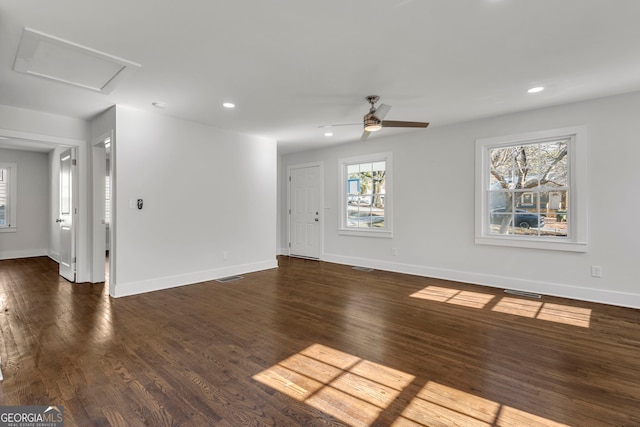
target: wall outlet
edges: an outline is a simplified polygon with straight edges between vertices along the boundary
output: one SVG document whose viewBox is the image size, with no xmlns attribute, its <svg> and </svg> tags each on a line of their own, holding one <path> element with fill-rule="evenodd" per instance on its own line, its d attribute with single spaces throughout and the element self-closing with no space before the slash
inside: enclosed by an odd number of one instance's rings
<svg viewBox="0 0 640 427">
<path fill-rule="evenodd" d="M 602 267 L 600 266 L 591 266 L 591 276 L 593 277 L 600 278 L 602 275 Z"/>
<path fill-rule="evenodd" d="M 397 256 L 397 248 L 392 248 L 391 251 L 392 256 Z"/>
</svg>

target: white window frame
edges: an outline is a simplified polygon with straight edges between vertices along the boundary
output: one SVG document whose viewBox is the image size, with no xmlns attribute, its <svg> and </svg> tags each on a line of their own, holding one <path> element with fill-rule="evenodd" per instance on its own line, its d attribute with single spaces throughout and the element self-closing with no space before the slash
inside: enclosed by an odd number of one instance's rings
<svg viewBox="0 0 640 427">
<path fill-rule="evenodd" d="M 0 233 L 7 232 L 16 232 L 17 228 L 17 165 L 13 163 L 0 163 L 0 169 L 7 169 L 9 174 L 9 182 L 7 206 L 5 208 L 5 217 L 8 221 L 8 225 L 0 225 Z"/>
<path fill-rule="evenodd" d="M 339 183 L 339 217 L 338 221 L 339 227 L 338 234 L 343 235 L 360 236 L 389 238 L 393 238 L 393 157 L 391 152 L 364 155 L 355 157 L 339 159 L 340 180 Z M 348 227 L 346 219 L 347 205 L 347 166 L 355 164 L 380 162 L 385 161 L 385 214 L 384 227 L 380 228 L 368 228 Z"/>
<path fill-rule="evenodd" d="M 588 194 L 587 157 L 587 131 L 585 126 L 578 126 L 490 138 L 476 139 L 476 189 L 475 212 L 475 244 L 492 245 L 578 252 L 588 252 L 588 205 L 587 198 Z M 567 237 L 506 235 L 489 234 L 489 198 L 490 149 L 532 143 L 549 139 L 568 138 L 569 196 L 571 203 L 568 220 L 569 228 Z"/>
</svg>

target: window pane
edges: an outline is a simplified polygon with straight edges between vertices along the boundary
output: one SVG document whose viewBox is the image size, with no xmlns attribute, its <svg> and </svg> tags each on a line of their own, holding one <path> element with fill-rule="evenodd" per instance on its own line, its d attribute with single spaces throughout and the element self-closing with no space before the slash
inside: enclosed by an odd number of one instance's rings
<svg viewBox="0 0 640 427">
<path fill-rule="evenodd" d="M 384 212 L 378 209 L 370 208 L 350 208 L 347 215 L 347 226 L 361 228 L 384 227 Z"/>
<path fill-rule="evenodd" d="M 0 226 L 7 226 L 7 220 L 6 215 L 7 209 L 8 187 L 8 169 L 0 169 Z"/>
<path fill-rule="evenodd" d="M 363 228 L 384 228 L 385 224 L 385 201 L 386 161 L 376 161 L 356 164 L 346 165 L 347 177 L 346 227 Z"/>
<path fill-rule="evenodd" d="M 540 194 L 541 204 L 541 211 L 545 216 L 545 225 L 541 231 L 541 235 L 546 236 L 551 236 L 566 237 L 568 234 L 569 219 L 568 202 L 568 191 L 563 190 L 561 191 L 555 191 L 543 192 Z"/>
<path fill-rule="evenodd" d="M 347 174 L 350 175 L 359 173 L 360 169 L 358 164 L 354 164 L 356 165 L 347 165 Z"/>
<path fill-rule="evenodd" d="M 504 192 L 498 191 L 489 191 L 489 209 L 492 211 L 497 208 L 505 208 L 508 204 L 508 194 Z"/>
<path fill-rule="evenodd" d="M 491 188 L 504 188 L 502 189 L 512 188 L 513 178 L 513 151 L 511 147 L 505 148 L 490 149 L 491 168 L 490 183 Z"/>
<path fill-rule="evenodd" d="M 567 140 L 563 141 L 558 141 L 540 144 L 540 169 L 541 184 L 547 186 L 559 186 L 564 187 L 568 185 L 568 170 L 567 157 L 568 151 Z"/>
<path fill-rule="evenodd" d="M 505 213 L 504 209 L 492 211 L 490 215 L 490 226 L 489 228 L 490 234 L 509 235 L 514 234 L 513 219 L 513 215 L 510 213 Z"/>
<path fill-rule="evenodd" d="M 71 160 L 70 156 L 66 156 L 68 157 L 61 161 L 60 186 L 60 210 L 61 214 L 71 214 Z"/>
</svg>

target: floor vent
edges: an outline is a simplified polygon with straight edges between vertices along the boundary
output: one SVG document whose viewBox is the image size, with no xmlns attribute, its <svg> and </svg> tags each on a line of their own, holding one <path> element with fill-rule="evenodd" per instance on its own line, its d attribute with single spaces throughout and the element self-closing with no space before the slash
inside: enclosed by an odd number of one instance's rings
<svg viewBox="0 0 640 427">
<path fill-rule="evenodd" d="M 374 268 L 364 267 L 355 266 L 351 268 L 354 270 L 366 272 L 372 272 Z"/>
<path fill-rule="evenodd" d="M 241 276 L 227 276 L 229 277 L 225 277 L 217 279 L 215 280 L 218 282 L 225 283 L 239 280 L 244 278 Z"/>
<path fill-rule="evenodd" d="M 521 296 L 532 298 L 540 299 L 542 295 L 529 292 L 514 290 L 505 289 L 504 292 L 505 293 Z"/>
</svg>

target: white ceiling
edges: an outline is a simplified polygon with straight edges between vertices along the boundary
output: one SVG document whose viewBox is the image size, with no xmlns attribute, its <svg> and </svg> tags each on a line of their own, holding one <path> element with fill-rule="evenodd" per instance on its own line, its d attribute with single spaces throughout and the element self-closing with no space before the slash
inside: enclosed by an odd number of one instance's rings
<svg viewBox="0 0 640 427">
<path fill-rule="evenodd" d="M 116 103 L 194 121 L 225 129 L 277 139 L 280 151 L 285 153 L 359 139 L 361 127 L 333 127 L 334 136 L 328 139 L 319 125 L 360 122 L 368 107 L 363 97 L 377 93 L 383 103 L 393 106 L 387 120 L 430 121 L 432 127 L 511 112 L 640 90 L 640 0 L 325 0 L 321 1 L 281 0 L 212 1 L 208 0 L 8 0 L 0 4 L 0 103 L 87 119 Z M 106 95 L 12 71 L 23 26 L 143 65 L 137 72 Z M 542 93 L 526 94 L 527 88 L 538 85 L 546 86 Z M 166 102 L 166 110 L 153 109 L 152 101 Z M 234 102 L 238 107 L 232 111 L 222 107 L 224 101 Z M 388 135 L 407 130 L 383 129 L 380 134 Z"/>
</svg>

